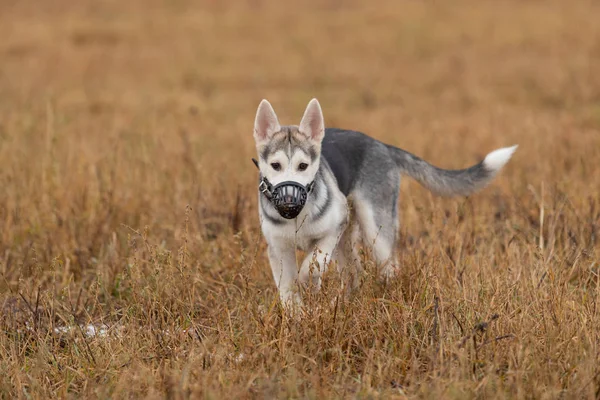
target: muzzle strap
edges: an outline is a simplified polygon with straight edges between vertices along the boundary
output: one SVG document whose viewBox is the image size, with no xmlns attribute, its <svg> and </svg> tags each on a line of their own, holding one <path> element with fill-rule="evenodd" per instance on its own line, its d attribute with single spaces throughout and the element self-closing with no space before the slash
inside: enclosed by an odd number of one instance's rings
<svg viewBox="0 0 600 400">
<path fill-rule="evenodd" d="M 271 201 L 273 196 L 273 185 L 269 182 L 267 178 L 261 175 L 261 179 L 259 183 L 259 191 L 265 195 L 269 201 Z M 256 159 L 252 158 L 252 160 L 255 165 L 259 171 L 260 172 L 258 161 Z"/>
<path fill-rule="evenodd" d="M 271 201 L 273 196 L 272 191 L 273 193 L 273 188 L 272 184 L 268 181 L 266 177 L 262 177 L 260 182 L 259 185 L 259 191 L 262 193 Z"/>
</svg>

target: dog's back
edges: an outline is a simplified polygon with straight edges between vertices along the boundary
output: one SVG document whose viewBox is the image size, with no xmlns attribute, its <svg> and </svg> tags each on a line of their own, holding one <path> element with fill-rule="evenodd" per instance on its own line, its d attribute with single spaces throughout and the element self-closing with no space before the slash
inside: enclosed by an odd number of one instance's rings
<svg viewBox="0 0 600 400">
<path fill-rule="evenodd" d="M 376 167 L 377 162 L 383 164 L 390 159 L 389 152 L 384 144 L 360 132 L 327 127 L 322 144 L 322 156 L 326 161 L 337 179 L 339 188 L 347 197 L 357 184 L 362 179 L 371 179 L 380 180 L 379 171 L 385 175 L 384 165 L 380 165 L 380 168 L 368 168 L 369 166 Z M 367 166 L 367 170 L 363 169 Z"/>
<path fill-rule="evenodd" d="M 455 170 L 447 170 L 436 167 L 416 156 L 399 148 L 385 144 L 360 132 L 333 128 L 326 128 L 322 146 L 322 155 L 337 179 L 339 188 L 347 197 L 357 185 L 366 185 L 370 187 L 387 183 L 392 179 L 398 180 L 397 172 L 408 175 L 436 194 L 449 196 L 460 195 L 467 195 L 487 185 L 510 158 L 517 146 L 500 149 L 491 153 L 479 163 L 467 169 Z M 395 177 L 389 172 L 396 172 Z"/>
</svg>

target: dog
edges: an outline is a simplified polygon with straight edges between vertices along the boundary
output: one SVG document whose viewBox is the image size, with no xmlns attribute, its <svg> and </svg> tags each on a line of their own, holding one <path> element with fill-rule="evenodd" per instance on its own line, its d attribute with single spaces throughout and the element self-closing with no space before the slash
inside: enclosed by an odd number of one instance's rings
<svg viewBox="0 0 600 400">
<path fill-rule="evenodd" d="M 394 256 L 395 243 L 398 230 L 398 203 L 401 174 L 407 175 L 437 195 L 448 196 L 468 195 L 486 186 L 509 160 L 518 146 L 502 148 L 489 153 L 483 161 L 467 169 L 457 170 L 441 169 L 402 149 L 386 144 L 357 131 L 329 128 L 325 128 L 322 110 L 317 99 L 311 99 L 298 126 L 281 126 L 269 101 L 263 99 L 257 110 L 254 128 L 254 137 L 258 158 L 253 160 L 259 171 L 258 199 L 261 228 L 268 246 L 268 257 L 281 302 L 285 306 L 303 304 L 297 288 L 312 284 L 317 291 L 321 284 L 321 277 L 330 262 L 336 263 L 339 271 L 349 277 L 349 287 L 356 287 L 356 278 L 362 269 L 356 248 L 360 242 L 369 247 L 376 263 L 379 276 L 384 280 L 393 276 L 397 268 Z M 296 248 L 308 253 L 298 270 L 296 261 Z"/>
</svg>

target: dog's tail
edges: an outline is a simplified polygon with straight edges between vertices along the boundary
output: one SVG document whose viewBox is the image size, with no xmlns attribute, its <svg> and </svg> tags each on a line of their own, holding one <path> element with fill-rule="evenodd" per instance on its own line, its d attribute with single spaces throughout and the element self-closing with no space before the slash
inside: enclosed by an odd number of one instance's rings
<svg viewBox="0 0 600 400">
<path fill-rule="evenodd" d="M 435 194 L 443 196 L 464 196 L 472 193 L 486 186 L 495 176 L 500 169 L 507 163 L 518 146 L 517 145 L 496 150 L 488 154 L 483 161 L 469 168 L 460 170 L 447 170 L 436 167 L 416 156 L 401 149 L 388 145 L 390 153 L 401 171 L 403 173 L 411 177 Z"/>
</svg>

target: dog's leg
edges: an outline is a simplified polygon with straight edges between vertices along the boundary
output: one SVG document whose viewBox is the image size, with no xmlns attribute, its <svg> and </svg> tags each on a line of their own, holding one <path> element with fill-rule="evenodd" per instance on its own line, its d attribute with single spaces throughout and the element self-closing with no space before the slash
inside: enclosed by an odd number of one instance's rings
<svg viewBox="0 0 600 400">
<path fill-rule="evenodd" d="M 336 247 L 341 235 L 341 232 L 335 232 L 335 233 L 327 236 L 317 241 L 312 250 L 306 257 L 303 262 L 299 276 L 299 282 L 303 285 L 313 284 L 313 288 L 318 291 L 321 285 L 321 277 L 326 271 L 328 263 L 332 260 Z"/>
<path fill-rule="evenodd" d="M 347 293 L 356 288 L 360 282 L 360 275 L 362 271 L 362 267 L 358 250 L 358 246 L 360 239 L 360 230 L 357 222 L 353 211 L 349 223 L 341 237 L 333 256 L 332 261 L 337 264 L 337 269 L 341 276 L 342 280 L 342 286 Z"/>
<path fill-rule="evenodd" d="M 281 301 L 284 307 L 301 304 L 301 300 L 297 292 L 296 287 L 298 279 L 298 271 L 296 266 L 295 249 L 293 245 L 282 244 L 281 246 L 269 245 L 268 250 L 269 259 L 274 279 L 279 292 Z"/>
<path fill-rule="evenodd" d="M 364 201 L 362 203 L 357 201 L 356 206 L 357 216 L 363 236 L 364 244 L 371 250 L 376 262 L 378 273 L 381 279 L 386 280 L 394 275 L 397 269 L 397 265 L 394 253 L 398 222 L 395 213 L 394 209 L 377 208 Z"/>
</svg>

